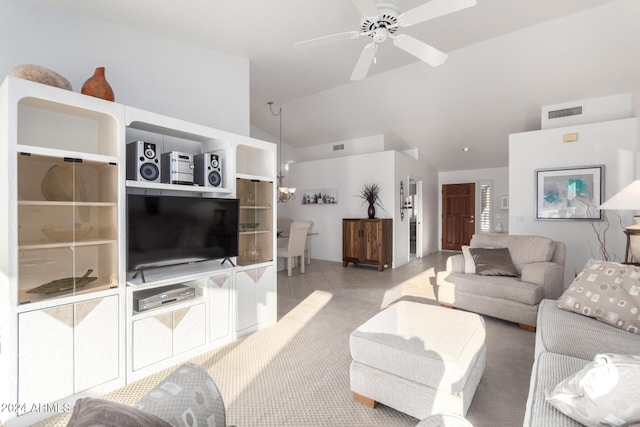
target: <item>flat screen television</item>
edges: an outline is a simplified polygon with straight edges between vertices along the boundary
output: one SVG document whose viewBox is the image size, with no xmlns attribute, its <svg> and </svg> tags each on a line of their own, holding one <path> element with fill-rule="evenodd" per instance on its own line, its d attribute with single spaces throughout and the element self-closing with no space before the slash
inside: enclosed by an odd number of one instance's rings
<svg viewBox="0 0 640 427">
<path fill-rule="evenodd" d="M 239 199 L 210 198 L 186 196 L 158 196 L 127 194 L 127 267 L 128 271 L 217 259 L 224 259 L 238 255 L 239 218 Z"/>
</svg>

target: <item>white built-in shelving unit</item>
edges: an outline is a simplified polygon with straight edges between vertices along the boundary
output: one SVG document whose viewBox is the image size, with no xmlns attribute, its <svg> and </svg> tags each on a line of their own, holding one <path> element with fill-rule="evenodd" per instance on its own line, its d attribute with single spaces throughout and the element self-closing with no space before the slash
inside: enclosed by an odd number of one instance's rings
<svg viewBox="0 0 640 427">
<path fill-rule="evenodd" d="M 277 314 L 275 252 L 275 192 L 276 148 L 274 144 L 9 76 L 0 87 L 0 118 L 6 125 L 0 135 L 5 150 L 0 154 L 0 168 L 6 175 L 0 181 L 0 237 L 0 369 L 4 379 L 0 388 L 0 402 L 16 402 L 11 410 L 0 413 L 0 420 L 5 426 L 28 425 L 53 414 L 38 409 L 65 410 L 80 396 L 100 395 L 276 322 Z M 240 199 L 239 255 L 223 265 L 221 259 L 146 270 L 144 280 L 126 271 L 126 193 L 231 198 Z M 139 140 L 153 142 L 163 152 L 216 153 L 222 161 L 222 183 L 216 187 L 169 184 L 126 179 L 126 143 Z M 134 311 L 134 293 L 177 283 L 194 288 L 195 298 L 140 312 Z M 43 284 L 55 289 L 43 290 Z"/>
</svg>

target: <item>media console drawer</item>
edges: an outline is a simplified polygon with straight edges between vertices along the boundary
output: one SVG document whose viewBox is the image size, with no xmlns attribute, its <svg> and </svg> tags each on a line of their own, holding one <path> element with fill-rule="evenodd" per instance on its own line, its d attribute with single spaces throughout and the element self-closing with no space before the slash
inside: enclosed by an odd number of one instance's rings
<svg viewBox="0 0 640 427">
<path fill-rule="evenodd" d="M 179 308 L 173 311 L 161 313 L 157 315 L 133 321 L 133 371 L 141 369 L 181 353 L 206 344 L 206 317 L 205 302 L 196 305 Z"/>
</svg>

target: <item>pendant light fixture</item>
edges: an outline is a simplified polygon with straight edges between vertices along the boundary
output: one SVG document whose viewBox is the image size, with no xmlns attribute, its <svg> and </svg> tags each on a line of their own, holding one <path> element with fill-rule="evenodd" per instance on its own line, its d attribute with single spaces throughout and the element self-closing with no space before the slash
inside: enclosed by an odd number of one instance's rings
<svg viewBox="0 0 640 427">
<path fill-rule="evenodd" d="M 277 203 L 285 203 L 291 200 L 295 199 L 296 187 L 286 187 L 283 182 L 284 178 L 282 171 L 282 108 L 280 107 L 277 113 L 274 112 L 273 107 L 273 100 L 268 102 L 271 114 L 279 118 L 279 144 L 278 148 L 279 160 L 279 168 L 280 168 L 278 176 L 278 196 Z"/>
</svg>

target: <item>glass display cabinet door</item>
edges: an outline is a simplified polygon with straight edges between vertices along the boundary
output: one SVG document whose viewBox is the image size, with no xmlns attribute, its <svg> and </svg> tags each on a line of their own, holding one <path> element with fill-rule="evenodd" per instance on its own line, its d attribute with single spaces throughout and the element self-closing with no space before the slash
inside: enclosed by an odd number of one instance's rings
<svg viewBox="0 0 640 427">
<path fill-rule="evenodd" d="M 237 196 L 240 202 L 240 218 L 239 249 L 238 264 L 242 266 L 257 264 L 263 262 L 272 261 L 274 257 L 273 250 L 273 182 L 237 178 Z"/>
<path fill-rule="evenodd" d="M 17 163 L 18 167 L 18 302 L 21 304 L 109 288 L 118 285 L 117 265 L 118 261 L 117 166 L 109 163 L 72 158 L 63 158 L 38 154 L 18 153 Z"/>
</svg>

